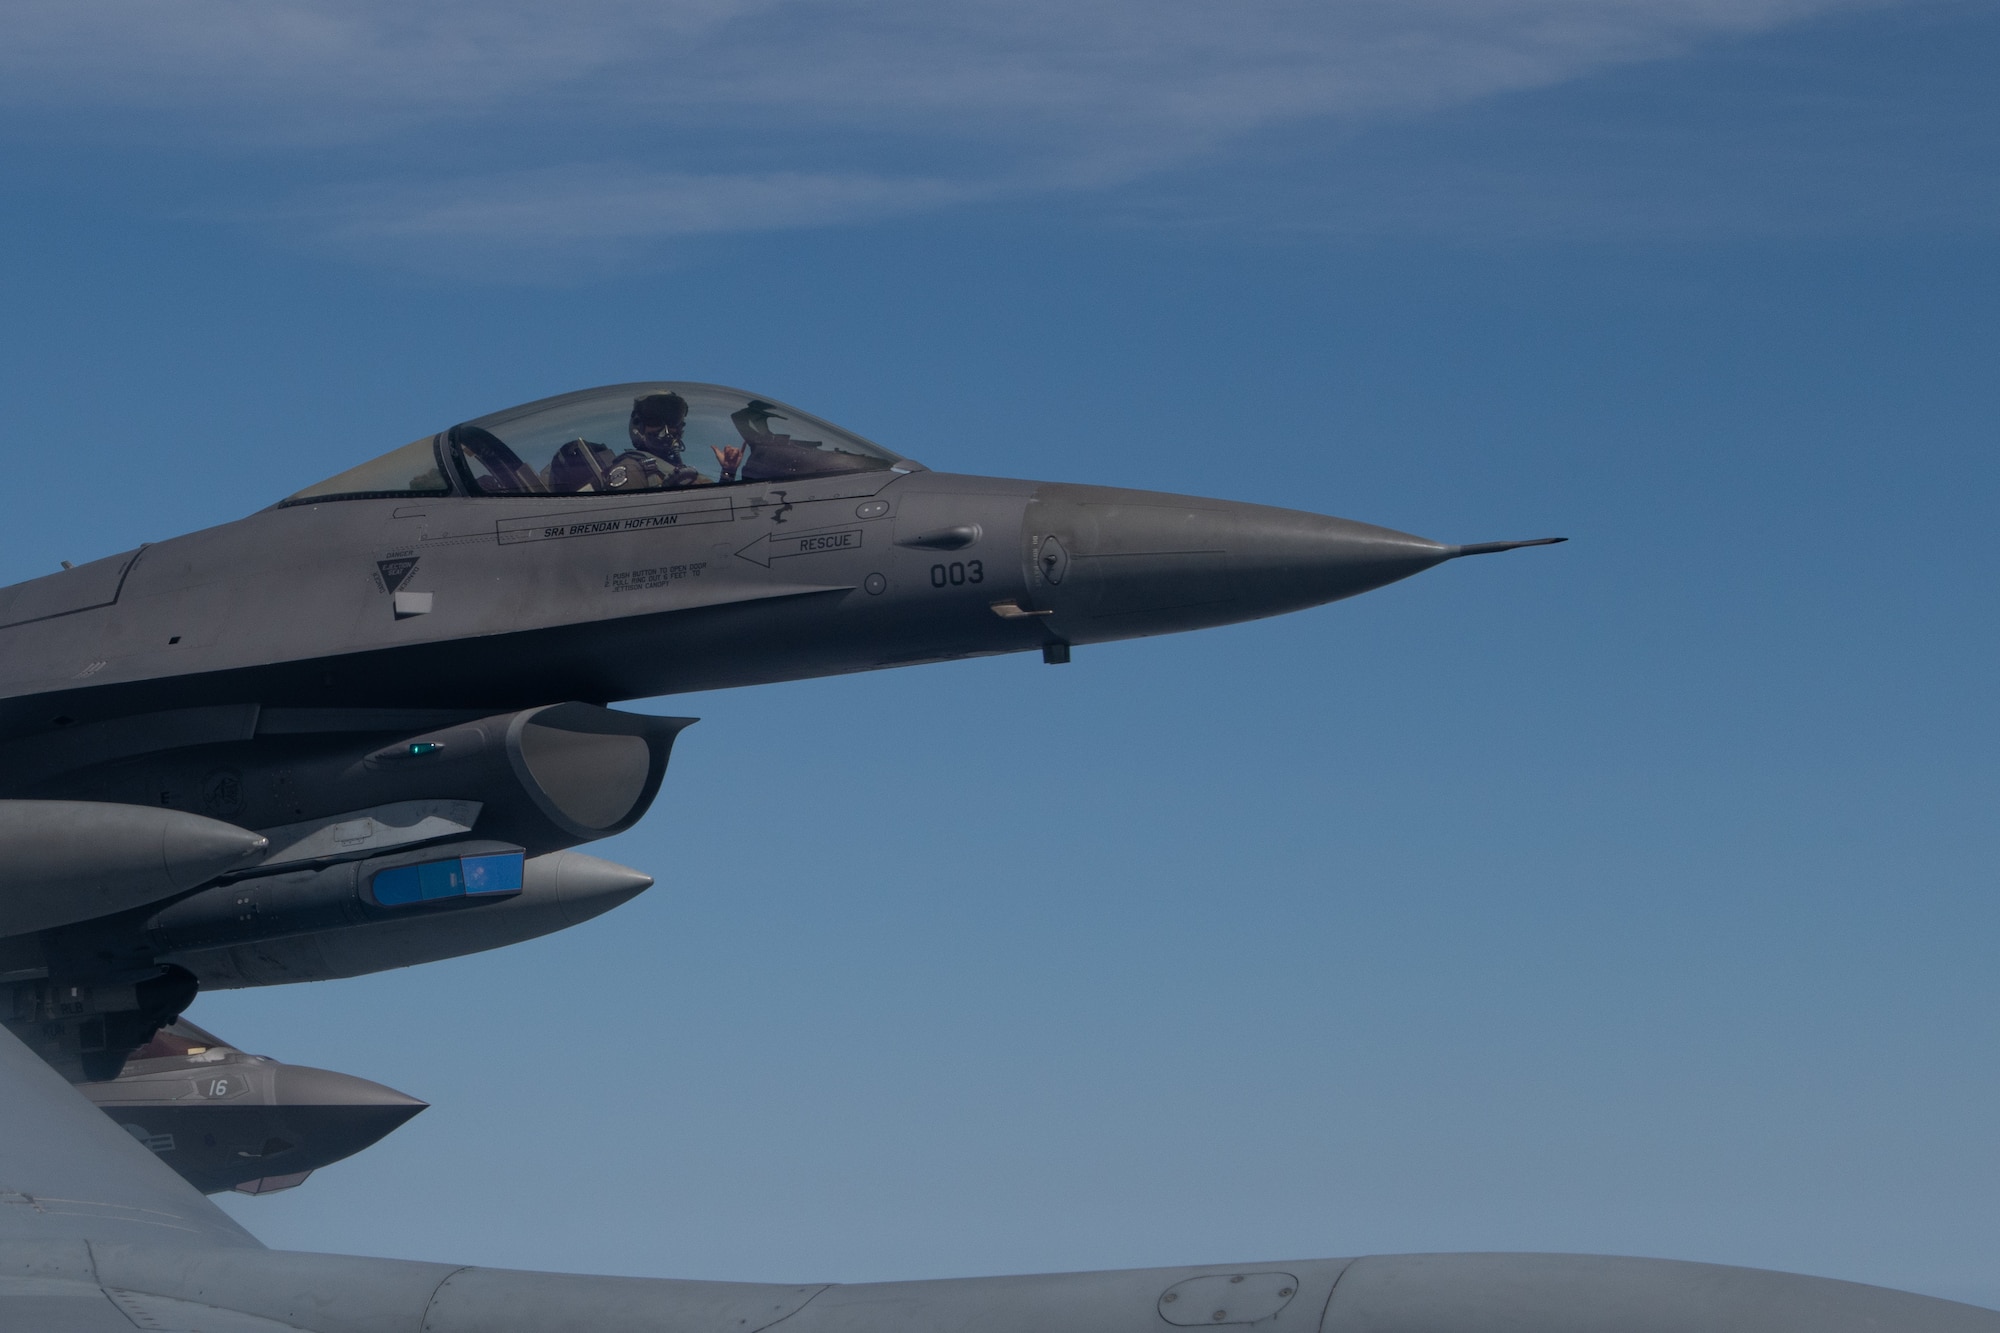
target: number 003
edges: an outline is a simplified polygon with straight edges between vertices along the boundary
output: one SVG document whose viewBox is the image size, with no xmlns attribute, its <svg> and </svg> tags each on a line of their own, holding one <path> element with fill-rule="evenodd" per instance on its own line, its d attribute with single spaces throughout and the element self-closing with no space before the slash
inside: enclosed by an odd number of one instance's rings
<svg viewBox="0 0 2000 1333">
<path fill-rule="evenodd" d="M 958 586 L 983 582 L 983 563 L 977 559 L 967 562 L 953 562 L 949 564 L 936 564 L 931 567 L 930 580 L 934 587 Z"/>
</svg>

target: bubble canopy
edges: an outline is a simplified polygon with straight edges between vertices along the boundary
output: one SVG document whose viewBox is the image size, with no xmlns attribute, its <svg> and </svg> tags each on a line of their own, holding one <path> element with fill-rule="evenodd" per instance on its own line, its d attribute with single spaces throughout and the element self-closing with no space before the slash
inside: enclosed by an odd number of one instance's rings
<svg viewBox="0 0 2000 1333">
<path fill-rule="evenodd" d="M 832 424 L 775 400 L 722 386 L 682 382 L 637 382 L 574 392 L 483 416 L 410 444 L 291 495 L 283 505 L 346 499 L 457 495 L 496 496 L 616 494 L 798 479 L 909 466 L 895 454 Z"/>
</svg>

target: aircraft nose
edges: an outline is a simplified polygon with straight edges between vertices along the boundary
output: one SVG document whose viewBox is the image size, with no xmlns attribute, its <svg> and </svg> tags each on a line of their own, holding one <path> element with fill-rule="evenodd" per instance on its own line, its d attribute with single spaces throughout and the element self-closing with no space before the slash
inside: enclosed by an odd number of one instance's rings
<svg viewBox="0 0 2000 1333">
<path fill-rule="evenodd" d="M 275 1070 L 275 1102 L 283 1106 L 314 1107 L 377 1108 L 391 1125 L 399 1124 L 426 1108 L 428 1103 L 378 1083 L 351 1075 L 312 1067 L 284 1064 Z"/>
<path fill-rule="evenodd" d="M 371 1146 L 428 1107 L 427 1103 L 386 1086 L 351 1075 L 305 1066 L 281 1065 L 274 1072 L 273 1103 L 281 1109 L 276 1143 L 265 1142 L 265 1154 L 281 1151 L 286 1155 L 275 1157 L 272 1169 L 280 1175 L 310 1170 L 340 1160 Z"/>
<path fill-rule="evenodd" d="M 1400 580 L 1458 556 L 1508 548 L 1516 542 L 1461 547 L 1370 524 L 1307 512 L 1233 502 L 1106 488 L 1050 485 L 1039 488 L 1026 516 L 1035 602 L 1055 611 L 1055 624 L 1070 640 L 1083 642 L 1166 632 L 1275 615 L 1349 597 Z"/>
<path fill-rule="evenodd" d="M 1316 605 L 1366 592 L 1413 575 L 1453 557 L 1455 549 L 1423 537 L 1360 522 L 1306 512 L 1249 505 L 1229 505 L 1218 524 L 1234 600 L 1250 615 L 1266 615 Z"/>
</svg>

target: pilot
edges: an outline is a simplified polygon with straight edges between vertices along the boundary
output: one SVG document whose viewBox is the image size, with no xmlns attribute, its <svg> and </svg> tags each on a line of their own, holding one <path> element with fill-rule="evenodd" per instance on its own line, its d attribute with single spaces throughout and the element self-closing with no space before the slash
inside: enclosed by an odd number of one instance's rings
<svg viewBox="0 0 2000 1333">
<path fill-rule="evenodd" d="M 689 410 L 686 400 L 676 393 L 669 391 L 643 395 L 635 400 L 629 422 L 629 436 L 634 450 L 660 460 L 666 467 L 666 487 L 677 488 L 706 484 L 706 479 L 685 462 L 683 437 Z M 712 448 L 720 468 L 718 483 L 735 481 L 744 453 L 743 447 Z"/>
</svg>

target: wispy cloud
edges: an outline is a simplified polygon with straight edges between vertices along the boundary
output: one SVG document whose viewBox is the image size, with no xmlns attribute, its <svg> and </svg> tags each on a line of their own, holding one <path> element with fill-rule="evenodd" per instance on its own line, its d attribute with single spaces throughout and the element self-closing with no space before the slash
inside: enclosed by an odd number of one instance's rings
<svg viewBox="0 0 2000 1333">
<path fill-rule="evenodd" d="M 807 173 L 708 176 L 613 167 L 580 167 L 522 171 L 486 178 L 459 178 L 449 188 L 369 185 L 329 194 L 341 236 L 357 242 L 373 238 L 420 240 L 494 239 L 622 241 L 829 225 L 892 216 L 961 202 L 979 192 L 977 187 L 934 181 Z"/>
<path fill-rule="evenodd" d="M 994 193 L 1107 187 L 1176 165 L 1264 127 L 1317 119 L 1355 127 L 1554 83 L 1845 6 L 1847 0 L 969 0 L 949 7 L 910 0 L 574 0 L 564 5 L 446 0 L 420 5 L 369 0 L 104 0 L 94 4 L 17 0 L 0 17 L 0 103 L 74 113 L 77 132 L 240 154 L 304 149 L 325 154 L 341 180 L 316 184 L 287 214 L 343 244 L 392 246 L 457 238 L 472 244 L 557 247 L 846 222 L 962 203 Z M 412 164 L 413 145 L 449 143 L 457 170 Z"/>
<path fill-rule="evenodd" d="M 859 223 L 935 210 L 993 193 L 984 183 L 835 173 L 792 172 L 701 174 L 599 164 L 531 169 L 449 179 L 378 181 L 310 190 L 258 216 L 313 233 L 322 243 L 353 255 L 392 254 L 401 262 L 435 270 L 491 272 L 494 265 L 534 255 L 541 263 L 515 278 L 564 277 L 623 265 L 655 245 L 679 239 Z"/>
<path fill-rule="evenodd" d="M 419 120 L 517 113 L 527 102 L 549 115 L 633 115 L 692 123 L 766 112 L 810 112 L 861 125 L 912 114 L 938 115 L 959 128 L 1001 117 L 1019 128 L 1088 128 L 1103 118 L 1182 131 L 1227 132 L 1277 117 L 1421 108 L 1574 76 L 1609 62 L 1664 55 L 1711 36 L 1748 33 L 1837 6 L 1841 0 L 1070 0 L 972 0 L 948 7 L 908 0 L 578 0 L 563 5 L 443 0 L 419 6 L 375 0 L 104 0 L 84 7 L 61 0 L 15 0 L 0 23 L 0 99 L 197 114 L 215 131 L 253 136 L 397 133 Z"/>
</svg>

